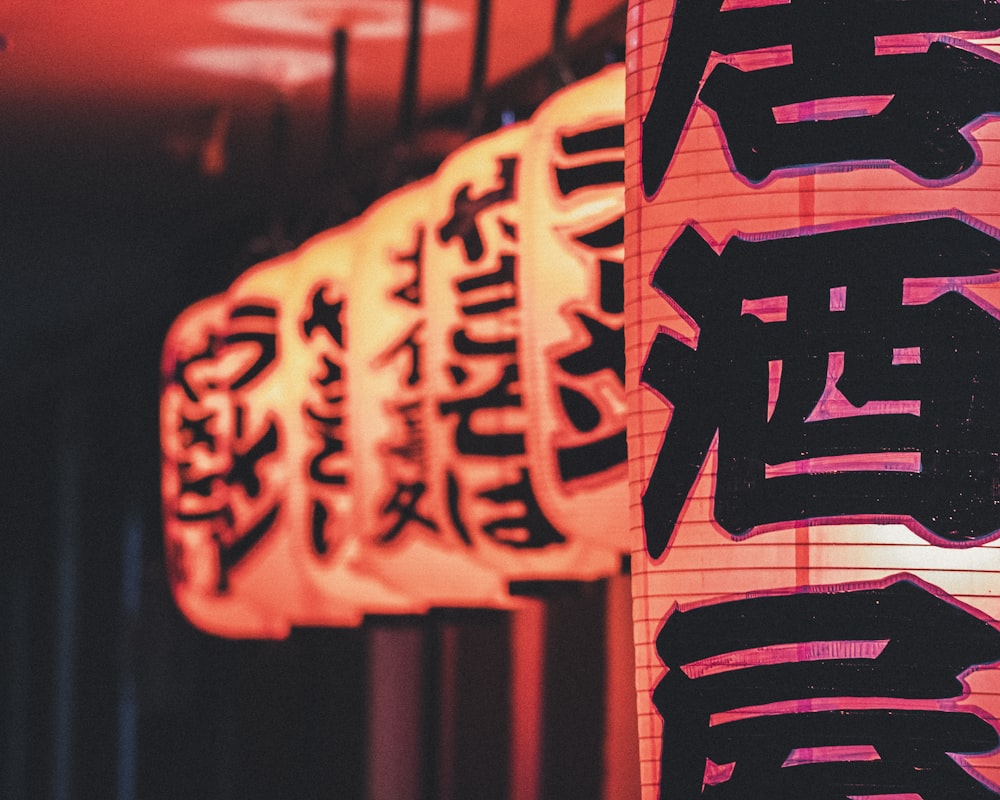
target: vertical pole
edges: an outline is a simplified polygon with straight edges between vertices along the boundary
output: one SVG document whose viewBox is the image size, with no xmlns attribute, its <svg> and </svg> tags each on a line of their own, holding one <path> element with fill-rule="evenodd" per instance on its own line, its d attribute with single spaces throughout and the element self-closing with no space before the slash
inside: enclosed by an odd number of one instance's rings
<svg viewBox="0 0 1000 800">
<path fill-rule="evenodd" d="M 138 702 L 134 663 L 135 633 L 138 623 L 142 585 L 142 559 L 143 527 L 137 511 L 133 509 L 126 518 L 123 533 L 121 595 L 121 657 L 119 665 L 120 677 L 118 707 L 117 790 L 117 800 L 135 800 L 137 787 L 138 743 Z"/>
<path fill-rule="evenodd" d="M 635 689 L 634 648 L 632 629 L 631 596 L 631 579 L 626 568 L 623 574 L 609 578 L 606 592 L 606 673 L 605 706 L 604 777 L 603 800 L 639 800 L 641 789 L 640 785 L 637 707 Z"/>
<path fill-rule="evenodd" d="M 333 70 L 332 69 L 329 104 L 327 169 L 331 175 L 338 176 L 343 173 L 347 136 L 348 97 L 347 71 L 346 67 L 347 61 L 348 33 L 344 27 L 338 27 L 333 31 L 331 39 Z"/>
<path fill-rule="evenodd" d="M 27 800 L 27 736 L 29 681 L 28 612 L 29 601 L 28 558 L 25 554 L 17 554 L 10 569 L 3 574 L 10 577 L 9 585 L 2 587 L 6 603 L 4 656 L 7 661 L 6 674 L 4 726 L 6 733 L 6 746 L 4 756 L 4 767 L 3 796 L 12 800 Z"/>
<path fill-rule="evenodd" d="M 543 600 L 525 598 L 524 606 L 512 612 L 511 629 L 511 726 L 512 730 L 511 753 L 511 800 L 542 800 L 542 755 L 544 707 L 546 608 Z"/>
<path fill-rule="evenodd" d="M 438 722 L 437 797 L 441 800 L 459 800 L 456 796 L 456 771 L 457 749 L 456 737 L 458 706 L 458 677 L 457 670 L 459 642 L 459 632 L 456 623 L 445 620 L 440 624 L 439 643 L 439 688 L 440 715 Z"/>
<path fill-rule="evenodd" d="M 402 138 L 409 139 L 415 129 L 418 95 L 419 69 L 421 36 L 422 6 L 422 0 L 411 0 L 410 9 L 409 31 L 404 76 L 401 98 L 399 126 L 399 133 Z"/>
<path fill-rule="evenodd" d="M 423 685 L 424 635 L 419 621 L 401 620 L 389 623 L 373 623 L 368 633 L 368 695 L 370 699 L 368 711 L 367 774 L 366 782 L 368 800 L 420 800 L 423 785 L 422 768 L 423 723 L 421 702 Z"/>
<path fill-rule="evenodd" d="M 560 88 L 568 85 L 575 80 L 566 58 L 567 23 L 571 7 L 571 0 L 557 0 L 553 28 L 551 47 L 551 57 L 557 84 L 555 88 Z"/>
<path fill-rule="evenodd" d="M 488 57 L 491 11 L 491 0 L 479 0 L 478 8 L 475 45 L 469 87 L 469 111 L 468 128 L 470 133 L 474 135 L 480 132 L 485 115 L 484 100 L 484 94 Z"/>
<path fill-rule="evenodd" d="M 80 450 L 76 433 L 73 429 L 69 409 L 64 409 L 62 416 L 63 437 L 58 457 L 57 492 L 56 565 L 54 699 L 53 718 L 54 722 L 52 786 L 52 800 L 69 800 L 72 796 L 74 728 L 74 714 L 76 701 L 75 668 L 77 645 L 77 618 L 76 611 L 78 588 L 78 516 L 80 509 Z"/>
</svg>

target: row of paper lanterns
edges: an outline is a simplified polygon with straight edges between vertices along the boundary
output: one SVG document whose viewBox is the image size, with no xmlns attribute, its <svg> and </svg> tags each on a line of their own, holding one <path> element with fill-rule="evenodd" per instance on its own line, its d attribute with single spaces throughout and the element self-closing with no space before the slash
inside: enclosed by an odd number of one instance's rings
<svg viewBox="0 0 1000 800">
<path fill-rule="evenodd" d="M 189 619 L 208 632 L 239 637 L 283 637 L 293 625 L 357 625 L 366 614 L 421 613 L 432 607 L 511 607 L 511 583 L 599 577 L 617 572 L 627 548 L 623 303 L 623 69 L 620 65 L 556 94 L 527 122 L 511 125 L 458 149 L 433 176 L 390 194 L 357 219 L 312 239 L 290 254 L 250 269 L 225 291 L 190 308 L 173 325 L 164 348 L 161 429 L 166 550 L 174 597 Z"/>
</svg>

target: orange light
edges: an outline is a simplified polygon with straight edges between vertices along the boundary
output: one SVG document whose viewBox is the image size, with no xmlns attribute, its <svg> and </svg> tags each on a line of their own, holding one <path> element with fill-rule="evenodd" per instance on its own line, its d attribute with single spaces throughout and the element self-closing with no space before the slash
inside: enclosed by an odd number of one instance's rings
<svg viewBox="0 0 1000 800">
<path fill-rule="evenodd" d="M 997 499 L 1000 392 L 996 269 L 1000 259 L 1000 128 L 995 101 L 982 101 L 977 81 L 998 72 L 998 51 L 951 31 L 1000 23 L 935 19 L 915 47 L 912 26 L 898 21 L 791 17 L 794 4 L 738 3 L 707 11 L 686 0 L 665 4 L 633 0 L 629 11 L 626 144 L 626 306 L 634 613 L 643 797 L 798 796 L 801 787 L 853 796 L 922 796 L 998 792 L 1000 605 L 991 586 L 999 563 Z M 894 33 L 907 34 L 905 48 L 886 45 Z"/>
<path fill-rule="evenodd" d="M 367 613 L 419 613 L 433 606 L 512 607 L 511 581 L 592 579 L 616 573 L 625 547 L 625 469 L 621 275 L 623 259 L 622 67 L 614 67 L 559 94 L 531 120 L 472 142 L 452 155 L 432 178 L 403 188 L 374 205 L 360 219 L 310 240 L 293 254 L 250 269 L 225 292 L 186 311 L 169 333 L 163 359 L 162 434 L 167 548 L 177 602 L 196 625 L 221 635 L 281 637 L 294 625 L 353 625 Z"/>
</svg>

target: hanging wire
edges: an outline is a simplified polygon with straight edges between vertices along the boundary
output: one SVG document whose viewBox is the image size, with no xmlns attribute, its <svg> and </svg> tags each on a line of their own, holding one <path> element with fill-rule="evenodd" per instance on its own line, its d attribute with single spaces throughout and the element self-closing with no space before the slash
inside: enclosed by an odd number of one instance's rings
<svg viewBox="0 0 1000 800">
<path fill-rule="evenodd" d="M 417 110 L 422 16 L 422 0 L 411 0 L 409 34 L 407 45 L 406 60 L 399 115 L 399 136 L 404 139 L 411 138 L 415 129 Z"/>
<path fill-rule="evenodd" d="M 468 94 L 468 116 L 466 126 L 470 138 L 482 132 L 486 113 L 485 85 L 489 43 L 491 12 L 491 0 L 478 0 L 478 10 L 475 43 Z"/>
<path fill-rule="evenodd" d="M 550 59 L 554 82 L 553 90 L 567 86 L 577 79 L 570 66 L 567 54 L 567 23 L 571 8 L 571 0 L 557 0 L 553 24 L 553 28 Z"/>
<path fill-rule="evenodd" d="M 333 65 L 328 103 L 328 132 L 326 172 L 332 177 L 342 175 L 345 171 L 347 135 L 348 107 L 347 61 L 348 33 L 345 27 L 338 27 L 331 34 L 331 48 Z"/>
</svg>

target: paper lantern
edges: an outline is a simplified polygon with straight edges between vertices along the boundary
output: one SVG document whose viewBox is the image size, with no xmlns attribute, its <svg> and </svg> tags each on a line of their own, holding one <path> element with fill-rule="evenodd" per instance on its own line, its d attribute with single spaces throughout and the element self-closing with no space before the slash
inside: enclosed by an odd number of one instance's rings
<svg viewBox="0 0 1000 800">
<path fill-rule="evenodd" d="M 170 581 L 179 606 L 194 623 L 223 635 L 283 635 L 287 628 L 284 614 L 271 599 L 275 586 L 267 585 L 263 597 L 255 585 L 235 598 L 228 595 L 229 572 L 235 560 L 245 560 L 247 545 L 258 539 L 277 518 L 275 498 L 288 483 L 275 455 L 279 452 L 277 430 L 265 407 L 255 406 L 252 420 L 246 420 L 246 407 L 229 392 L 230 386 L 239 384 L 261 358 L 266 359 L 274 340 L 273 319 L 265 319 L 271 329 L 259 331 L 256 345 L 248 338 L 244 347 L 238 338 L 250 335 L 246 329 L 230 333 L 230 308 L 224 297 L 214 297 L 191 308 L 174 323 L 165 349 L 163 362 L 165 383 L 161 400 L 165 542 Z M 295 576 L 278 569 L 276 580 L 282 594 L 287 594 L 285 583 L 296 583 Z M 229 336 L 234 347 L 229 358 L 223 358 L 221 351 Z M 267 492 L 262 492 L 261 477 L 267 480 Z M 233 308 L 237 322 L 244 312 Z M 250 462 L 249 474 L 241 465 Z"/>
<path fill-rule="evenodd" d="M 340 277 L 349 266 L 354 240 L 345 230 L 315 240 L 310 263 L 289 257 L 255 267 L 235 282 L 228 292 L 194 306 L 173 325 L 164 348 L 161 428 L 166 545 L 173 592 L 180 607 L 196 626 L 226 636 L 277 638 L 285 636 L 292 625 L 357 625 L 366 613 L 403 613 L 424 610 L 416 600 L 352 569 L 357 519 L 352 483 L 351 445 L 343 417 L 347 390 L 347 345 L 339 316 L 345 293 Z"/>
<path fill-rule="evenodd" d="M 360 528 L 361 568 L 396 587 L 415 594 L 431 606 L 501 606 L 510 603 L 502 573 L 477 558 L 471 542 L 454 526 L 449 491 L 451 485 L 447 417 L 438 411 L 439 385 L 447 377 L 444 351 L 450 344 L 449 330 L 434 317 L 447 312 L 451 296 L 450 277 L 435 250 L 440 173 L 432 180 L 408 187 L 377 203 L 365 216 L 359 234 L 358 265 L 351 288 L 350 322 L 359 351 L 359 406 L 352 416 L 360 445 L 358 499 L 364 509 Z M 492 173 L 491 151 L 477 151 L 488 173 Z M 518 128 L 505 139 L 509 143 L 522 132 Z"/>
<path fill-rule="evenodd" d="M 450 156 L 439 169 L 422 207 L 421 370 L 415 390 L 427 398 L 415 423 L 423 433 L 423 477 L 419 485 L 420 500 L 404 520 L 398 513 L 399 482 L 383 479 L 362 493 L 383 508 L 396 507 L 396 521 L 388 536 L 369 537 L 365 564 L 396 586 L 429 598 L 432 605 L 510 605 L 509 582 L 594 578 L 616 572 L 625 543 L 600 523 L 613 511 L 599 505 L 600 496 L 580 490 L 574 498 L 566 480 L 553 481 L 548 436 L 560 425 L 545 396 L 552 388 L 549 376 L 537 372 L 537 365 L 554 357 L 542 348 L 563 322 L 551 312 L 574 302 L 569 283 L 548 282 L 549 297 L 532 289 L 538 283 L 545 285 L 552 273 L 577 268 L 577 257 L 554 242 L 566 220 L 531 204 L 536 181 L 546 181 L 554 170 L 549 132 L 553 115 L 581 130 L 609 115 L 621 123 L 622 68 L 564 91 L 561 111 L 543 107 L 528 124 L 513 125 L 479 139 Z M 604 480 L 616 483 L 622 501 L 625 496 L 624 470 Z M 613 190 L 620 216 L 623 200 L 621 173 Z M 375 232 L 362 236 L 367 245 L 380 241 Z M 378 206 L 371 213 L 371 226 L 385 212 Z M 623 425 L 622 407 L 608 426 Z M 603 107 L 594 108 L 586 98 L 602 98 Z M 401 496 L 414 500 L 416 495 L 407 489 Z M 596 208 L 582 208 L 593 217 Z"/>
<path fill-rule="evenodd" d="M 473 141 L 449 157 L 434 176 L 391 194 L 357 220 L 307 242 L 294 253 L 247 271 L 224 293 L 182 314 L 167 338 L 163 364 L 164 501 L 175 596 L 190 618 L 206 630 L 233 636 L 284 636 L 291 625 L 353 625 L 367 613 L 418 613 L 435 606 L 513 607 L 511 582 L 592 579 L 616 573 L 627 544 L 622 508 L 626 502 L 622 341 L 623 68 L 619 66 L 561 92 L 532 119 Z M 189 373 L 206 376 L 199 391 L 191 391 Z"/>
<path fill-rule="evenodd" d="M 644 797 L 995 797 L 1000 790 L 997 567 L 1000 524 L 1000 382 L 997 373 L 1000 154 L 995 99 L 997 6 L 882 6 L 655 3 L 635 1 L 629 9 L 626 146 L 626 311 L 635 624 Z"/>
<path fill-rule="evenodd" d="M 592 546 L 626 551 L 624 521 L 627 499 L 627 454 L 625 426 L 623 265 L 624 259 L 624 182 L 623 68 L 613 67 L 552 97 L 532 116 L 533 147 L 525 153 L 521 186 L 525 210 L 522 231 L 525 264 L 524 303 L 538 322 L 524 331 L 523 363 L 530 417 L 547 422 L 528 427 L 528 444 L 539 494 L 546 499 L 546 510 L 568 534 L 589 541 Z"/>
</svg>

